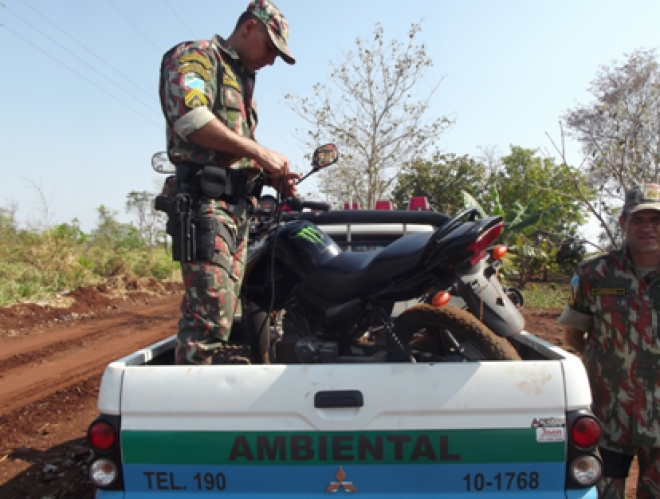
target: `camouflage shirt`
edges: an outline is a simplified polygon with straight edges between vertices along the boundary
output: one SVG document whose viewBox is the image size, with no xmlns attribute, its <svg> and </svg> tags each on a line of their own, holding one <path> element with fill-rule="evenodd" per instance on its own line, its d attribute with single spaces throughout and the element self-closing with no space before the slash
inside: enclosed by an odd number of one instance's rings
<svg viewBox="0 0 660 499">
<path fill-rule="evenodd" d="M 641 276 L 633 267 L 625 248 L 584 261 L 579 267 L 574 278 L 571 301 L 559 321 L 571 326 L 571 313 L 579 318 L 591 316 L 589 334 L 583 353 L 583 360 L 590 379 L 594 412 L 603 424 L 604 437 L 607 441 L 627 446 L 660 447 L 660 343 L 658 333 L 658 312 L 660 308 L 660 272 L 656 271 Z"/>
<path fill-rule="evenodd" d="M 227 168 L 252 168 L 257 167 L 251 160 L 211 150 L 186 140 L 189 134 L 202 127 L 216 117 L 231 130 L 242 136 L 253 138 L 257 121 L 256 104 L 253 98 L 255 75 L 245 71 L 235 51 L 217 34 L 213 39 L 182 43 L 169 50 L 162 58 L 159 90 L 162 109 L 167 122 L 167 148 L 170 161 L 175 164 L 188 161 L 203 165 L 213 164 Z"/>
</svg>

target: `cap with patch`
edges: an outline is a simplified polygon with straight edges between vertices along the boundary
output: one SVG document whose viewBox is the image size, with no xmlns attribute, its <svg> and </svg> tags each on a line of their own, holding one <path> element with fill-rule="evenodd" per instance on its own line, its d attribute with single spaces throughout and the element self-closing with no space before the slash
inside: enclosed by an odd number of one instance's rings
<svg viewBox="0 0 660 499">
<path fill-rule="evenodd" d="M 295 60 L 287 46 L 289 31 L 288 23 L 284 16 L 274 3 L 268 0 L 257 0 L 250 2 L 246 10 L 253 14 L 265 24 L 272 41 L 279 52 L 283 60 L 289 64 L 295 64 Z"/>
<path fill-rule="evenodd" d="M 660 187 L 658 184 L 646 183 L 634 186 L 626 192 L 625 203 L 623 208 L 624 214 L 630 214 L 644 210 L 656 210 L 660 211 Z"/>
</svg>

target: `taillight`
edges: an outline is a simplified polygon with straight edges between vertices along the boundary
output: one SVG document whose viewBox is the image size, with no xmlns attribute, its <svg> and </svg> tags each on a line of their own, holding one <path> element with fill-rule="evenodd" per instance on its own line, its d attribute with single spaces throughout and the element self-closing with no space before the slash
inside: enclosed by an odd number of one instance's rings
<svg viewBox="0 0 660 499">
<path fill-rule="evenodd" d="M 599 443 L 601 436 L 601 428 L 599 423 L 593 418 L 588 416 L 584 416 L 575 420 L 571 426 L 570 433 L 571 438 L 575 446 L 581 449 L 586 450 L 593 448 Z"/>
<path fill-rule="evenodd" d="M 102 421 L 98 421 L 90 426 L 88 433 L 88 440 L 93 448 L 97 450 L 107 450 L 116 442 L 116 435 L 115 430 L 109 423 Z"/>
<path fill-rule="evenodd" d="M 567 425 L 566 468 L 566 488 L 571 489 L 579 489 L 595 485 L 601 478 L 603 471 L 603 464 L 599 456 L 597 447 L 601 438 L 601 424 L 590 411 L 584 409 L 567 413 L 566 420 Z"/>
<path fill-rule="evenodd" d="M 503 228 L 503 222 L 501 222 L 482 233 L 476 241 L 467 246 L 467 251 L 472 251 L 473 255 L 470 261 L 471 265 L 474 265 L 486 256 L 486 250 L 499 236 Z"/>
</svg>

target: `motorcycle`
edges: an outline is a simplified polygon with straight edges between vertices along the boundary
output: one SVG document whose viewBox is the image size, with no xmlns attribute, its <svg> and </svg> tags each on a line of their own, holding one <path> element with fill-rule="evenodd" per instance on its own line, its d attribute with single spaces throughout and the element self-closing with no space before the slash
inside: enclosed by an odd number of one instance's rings
<svg viewBox="0 0 660 499">
<path fill-rule="evenodd" d="M 319 212 L 329 211 L 329 204 L 294 198 L 268 200 L 268 209 L 251 227 L 251 237 L 241 294 L 244 340 L 249 343 L 257 362 L 298 363 L 417 362 L 496 360 L 520 360 L 518 353 L 508 339 L 524 329 L 524 319 L 499 282 L 496 265 L 488 263 L 489 249 L 501 232 L 503 223 L 500 216 L 480 218 L 476 209 L 467 209 L 452 217 L 438 213 L 419 214 L 433 220 L 436 231 L 403 236 L 382 249 L 361 253 L 343 252 L 331 238 L 313 223 Z M 311 171 L 302 179 L 338 161 L 337 147 L 328 143 L 314 151 Z M 421 302 L 392 318 L 394 303 L 416 299 Z M 452 297 L 462 301 L 461 307 L 447 304 Z M 290 211 L 284 214 L 281 208 L 286 205 Z"/>
<path fill-rule="evenodd" d="M 508 339 L 524 329 L 524 319 L 501 285 L 497 276 L 499 259 L 493 257 L 491 246 L 504 227 L 500 216 L 480 218 L 477 209 L 467 209 L 454 216 L 430 212 L 414 214 L 419 223 L 433 225 L 437 230 L 406 235 L 378 250 L 356 253 L 344 251 L 313 222 L 322 213 L 331 210 L 328 204 L 291 197 L 279 198 L 265 196 L 251 220 L 247 262 L 240 295 L 242 310 L 242 327 L 232 330 L 229 342 L 248 346 L 253 363 L 459 362 L 485 360 L 520 360 L 518 353 Z M 300 181 L 338 161 L 339 154 L 335 145 L 327 144 L 314 150 L 311 170 Z M 159 173 L 173 173 L 164 153 L 155 153 L 151 166 Z M 396 303 L 416 300 L 420 302 L 393 317 L 393 310 Z M 368 222 L 373 212 L 363 209 L 350 215 Z"/>
</svg>

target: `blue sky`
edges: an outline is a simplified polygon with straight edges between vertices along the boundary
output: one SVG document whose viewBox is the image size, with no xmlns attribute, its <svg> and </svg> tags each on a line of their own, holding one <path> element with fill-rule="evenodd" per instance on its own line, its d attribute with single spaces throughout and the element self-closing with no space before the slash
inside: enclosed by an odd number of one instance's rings
<svg viewBox="0 0 660 499">
<path fill-rule="evenodd" d="M 21 223 L 63 223 L 78 217 L 85 231 L 95 227 L 99 205 L 118 211 L 123 222 L 130 219 L 123 211 L 127 192 L 156 189 L 160 178 L 150 168 L 151 154 L 164 148 L 164 127 L 157 96 L 159 63 L 163 52 L 179 41 L 229 35 L 247 0 L 95 0 L 2 0 L 0 7 L 0 53 L 2 108 L 0 115 L 0 157 L 3 180 L 0 184 L 0 206 L 17 205 Z M 337 0 L 330 2 L 276 1 L 291 25 L 290 47 L 298 62 L 292 67 L 280 61 L 259 73 L 256 90 L 260 119 L 257 137 L 267 147 L 284 152 L 299 171 L 306 171 L 303 148 L 293 131 L 305 125 L 286 105 L 284 94 L 311 95 L 312 84 L 329 78 L 329 61 L 342 62 L 342 52 L 354 49 L 356 38 L 369 38 L 376 22 L 381 22 L 387 39 L 403 37 L 412 23 L 423 20 L 420 38 L 435 64 L 418 90 L 422 95 L 443 77 L 428 116 L 449 115 L 457 122 L 439 143 L 447 153 L 480 155 L 480 147 L 493 146 L 506 154 L 510 144 L 531 148 L 553 149 L 545 133 L 559 139 L 558 120 L 568 108 L 592 100 L 587 88 L 599 68 L 638 48 L 656 48 L 660 43 L 657 21 L 660 17 L 660 3 L 656 0 L 483 0 L 443 1 Z M 576 163 L 581 159 L 576 147 L 569 143 L 569 161 Z"/>
</svg>

